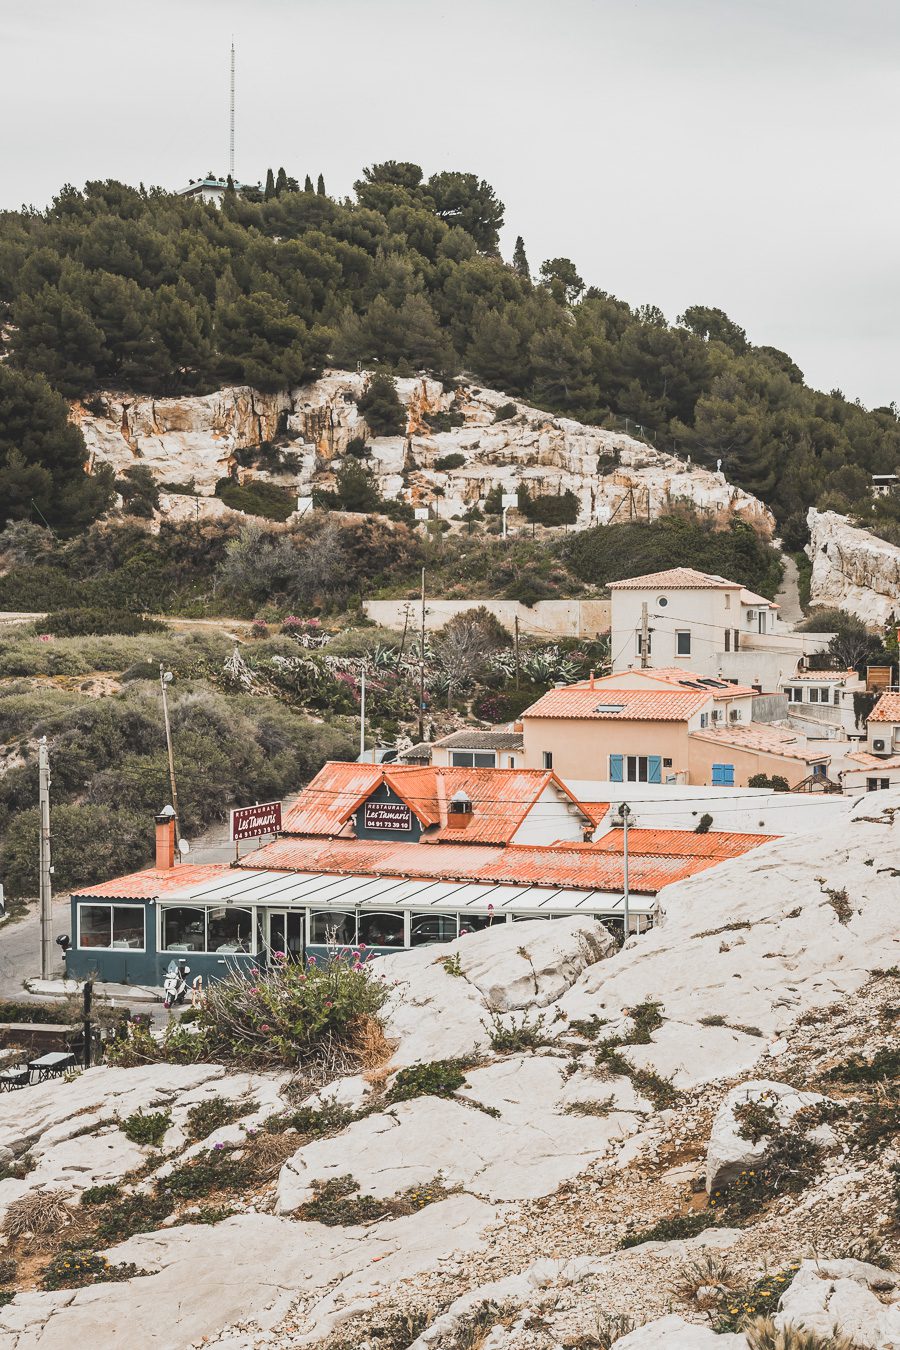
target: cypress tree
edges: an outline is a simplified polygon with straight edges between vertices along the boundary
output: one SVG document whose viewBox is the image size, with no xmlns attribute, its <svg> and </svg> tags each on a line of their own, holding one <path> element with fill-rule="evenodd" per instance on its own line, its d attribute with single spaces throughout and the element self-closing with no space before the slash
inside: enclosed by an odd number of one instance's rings
<svg viewBox="0 0 900 1350">
<path fill-rule="evenodd" d="M 275 181 L 274 190 L 275 196 L 279 197 L 283 192 L 287 190 L 287 176 L 284 167 L 280 167 Z"/>
<path fill-rule="evenodd" d="M 275 182 L 272 169 L 268 167 L 264 192 L 264 200 L 268 202 L 275 194 Z"/>
<path fill-rule="evenodd" d="M 316 190 L 318 195 L 324 197 L 326 194 L 323 175 L 320 173 L 318 177 Z"/>
<path fill-rule="evenodd" d="M 525 278 L 530 278 L 530 270 L 525 250 L 524 242 L 522 236 L 518 236 L 516 240 L 515 246 L 513 254 L 512 265 L 515 271 Z"/>
<path fill-rule="evenodd" d="M 313 193 L 314 191 L 314 187 L 310 175 L 306 174 L 303 188 L 304 192 Z"/>
</svg>

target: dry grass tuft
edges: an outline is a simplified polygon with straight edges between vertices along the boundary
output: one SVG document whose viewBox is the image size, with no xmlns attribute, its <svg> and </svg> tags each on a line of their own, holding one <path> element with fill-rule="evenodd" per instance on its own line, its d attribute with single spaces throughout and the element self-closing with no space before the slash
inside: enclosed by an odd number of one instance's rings
<svg viewBox="0 0 900 1350">
<path fill-rule="evenodd" d="M 749 1350 L 861 1350 L 851 1339 L 837 1332 L 827 1336 L 789 1323 L 779 1330 L 774 1323 L 770 1318 L 756 1318 L 743 1328 L 747 1338 Z"/>
<path fill-rule="evenodd" d="M 7 1208 L 2 1227 L 2 1232 L 9 1242 L 34 1239 L 52 1247 L 57 1242 L 68 1241 L 79 1226 L 81 1216 L 70 1204 L 66 1192 L 59 1190 L 35 1190 L 12 1202 Z"/>
</svg>

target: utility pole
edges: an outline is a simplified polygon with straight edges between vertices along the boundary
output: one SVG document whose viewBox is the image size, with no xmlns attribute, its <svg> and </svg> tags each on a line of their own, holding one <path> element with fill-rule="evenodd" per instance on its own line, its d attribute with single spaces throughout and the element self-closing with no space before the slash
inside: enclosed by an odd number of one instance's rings
<svg viewBox="0 0 900 1350">
<path fill-rule="evenodd" d="M 164 664 L 160 662 L 160 684 L 162 695 L 162 702 L 167 749 L 169 775 L 173 809 L 176 823 L 176 841 L 180 841 L 180 822 L 178 806 L 172 740 L 167 700 L 167 687 L 172 682 L 173 674 L 164 670 Z M 181 851 L 176 843 L 176 851 L 180 860 Z"/>
<path fill-rule="evenodd" d="M 517 690 L 520 688 L 520 660 L 519 637 L 519 618 L 517 613 L 514 618 L 514 642 L 515 664 L 515 686 Z"/>
<path fill-rule="evenodd" d="M 39 798 L 40 820 L 40 856 L 39 879 L 41 937 L 41 980 L 51 980 L 52 923 L 50 807 L 50 776 L 49 753 L 46 735 L 39 741 Z"/>
<path fill-rule="evenodd" d="M 397 667 L 398 671 L 402 664 L 411 612 L 410 606 L 407 604 L 404 608 L 404 625 L 399 652 L 397 660 Z"/>
<path fill-rule="evenodd" d="M 365 734 L 366 712 L 366 675 L 365 666 L 363 666 L 361 674 L 360 697 L 361 695 L 360 710 L 360 760 L 363 761 L 365 754 Z"/>
<path fill-rule="evenodd" d="M 645 669 L 649 667 L 649 635 L 648 612 L 648 606 L 647 602 L 642 602 L 641 629 L 641 667 Z"/>
<path fill-rule="evenodd" d="M 622 803 L 619 810 L 623 820 L 623 891 L 624 913 L 624 937 L 627 941 L 630 930 L 629 864 L 628 841 L 628 834 L 630 809 L 626 803 Z"/>
<path fill-rule="evenodd" d="M 425 632 L 426 618 L 425 595 L 425 567 L 421 571 L 421 614 L 420 637 L 420 666 L 419 701 L 418 734 L 420 743 L 424 741 L 424 703 L 425 681 Z"/>
<path fill-rule="evenodd" d="M 234 137 L 235 105 L 235 47 L 232 39 L 230 58 L 230 99 L 229 146 L 229 173 L 234 183 L 234 150 L 235 146 Z"/>
</svg>

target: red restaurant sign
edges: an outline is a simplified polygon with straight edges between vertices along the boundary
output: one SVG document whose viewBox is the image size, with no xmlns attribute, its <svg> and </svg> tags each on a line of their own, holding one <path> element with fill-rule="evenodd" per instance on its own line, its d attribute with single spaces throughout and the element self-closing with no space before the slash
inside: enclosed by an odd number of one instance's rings
<svg viewBox="0 0 900 1350">
<path fill-rule="evenodd" d="M 363 824 L 365 829 L 398 832 L 410 832 L 412 828 L 412 811 L 405 803 L 397 801 L 366 801 L 363 810 Z"/>
<path fill-rule="evenodd" d="M 230 836 L 232 843 L 280 832 L 281 828 L 281 801 L 230 810 Z"/>
</svg>

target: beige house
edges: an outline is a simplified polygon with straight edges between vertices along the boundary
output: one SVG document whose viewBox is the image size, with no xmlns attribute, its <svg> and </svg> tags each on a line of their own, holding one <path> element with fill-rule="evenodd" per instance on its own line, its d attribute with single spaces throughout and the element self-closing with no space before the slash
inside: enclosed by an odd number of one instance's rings
<svg viewBox="0 0 900 1350">
<path fill-rule="evenodd" d="M 867 720 L 865 748 L 847 757 L 843 774 L 844 790 L 850 792 L 880 790 L 900 785 L 900 692 L 886 692 L 879 698 Z"/>
<path fill-rule="evenodd" d="M 640 667 L 645 656 L 649 667 L 687 666 L 705 676 L 724 676 L 759 688 L 776 689 L 782 679 L 794 674 L 803 655 L 824 650 L 831 634 L 794 634 L 783 630 L 778 619 L 778 605 L 731 580 L 684 566 L 610 583 L 612 673 Z M 645 654 L 643 630 L 645 613 L 648 632 Z"/>
<path fill-rule="evenodd" d="M 791 787 L 812 776 L 826 776 L 830 757 L 818 745 L 812 749 L 800 733 L 751 721 L 753 689 L 674 668 L 649 671 L 636 670 L 551 690 L 522 714 L 525 767 L 551 769 L 566 778 L 617 782 L 678 783 L 726 787 L 745 786 L 755 774 L 785 777 Z"/>
</svg>

